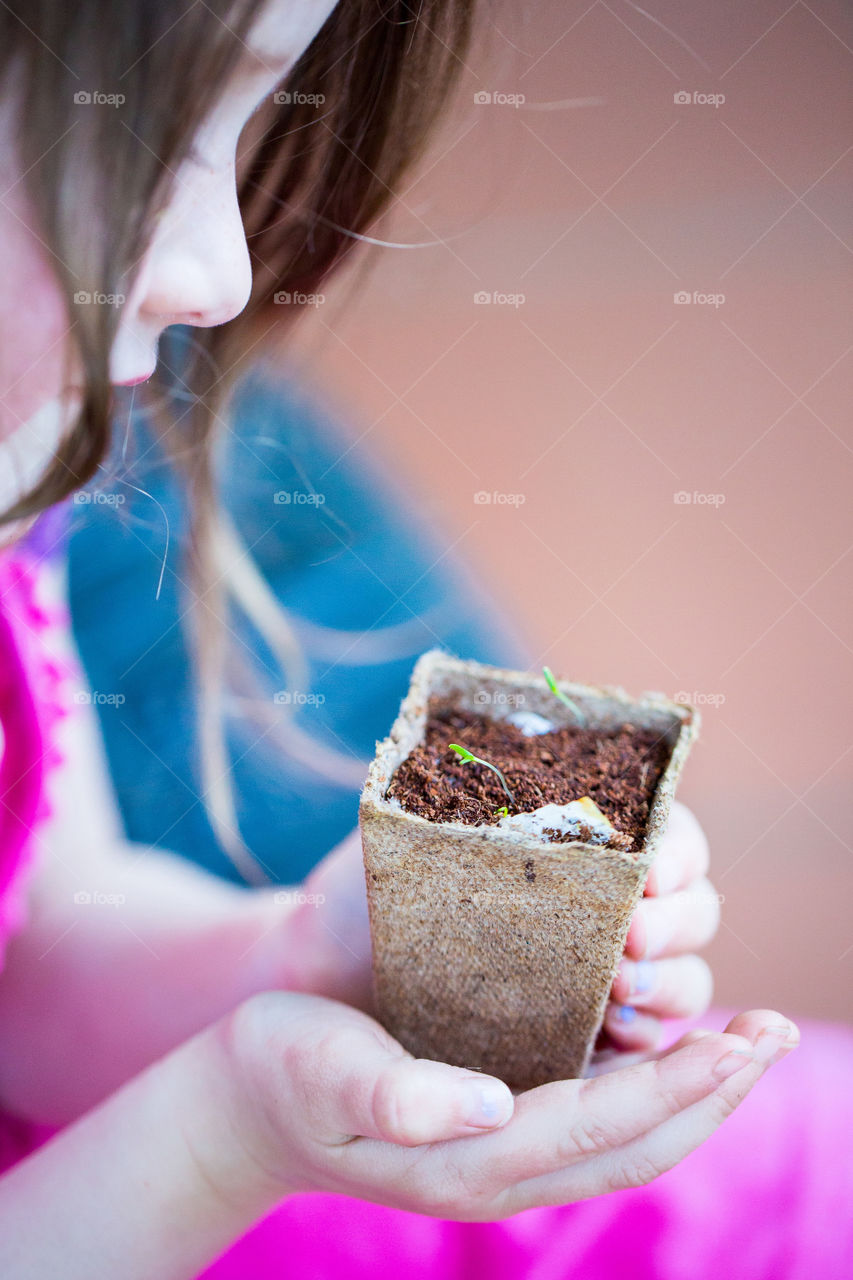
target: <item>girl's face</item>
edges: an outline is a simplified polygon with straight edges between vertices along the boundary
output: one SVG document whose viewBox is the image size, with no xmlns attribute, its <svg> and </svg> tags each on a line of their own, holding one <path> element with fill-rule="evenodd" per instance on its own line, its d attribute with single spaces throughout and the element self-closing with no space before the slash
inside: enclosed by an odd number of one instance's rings
<svg viewBox="0 0 853 1280">
<path fill-rule="evenodd" d="M 178 323 L 206 327 L 220 324 L 236 316 L 247 303 L 251 282 L 250 261 L 237 199 L 236 168 L 238 139 L 251 114 L 265 101 L 312 40 L 335 7 L 336 0 L 270 0 L 254 24 L 240 66 L 195 139 L 195 154 L 179 169 L 170 205 L 160 220 L 133 287 L 122 308 L 120 327 L 111 355 L 111 381 L 125 386 L 150 377 L 156 362 L 159 336 L 168 325 Z M 9 104 L 0 103 L 0 244 L 4 266 L 0 279 L 0 441 L 18 435 L 27 455 L 37 451 L 42 457 L 24 459 L 36 469 L 48 462 L 52 451 L 49 429 L 23 429 L 38 420 L 43 426 L 55 406 L 79 402 L 79 387 L 62 385 L 64 352 L 70 325 L 52 270 L 50 249 L 35 235 L 11 142 Z M 0 454 L 0 478 L 5 461 Z"/>
</svg>

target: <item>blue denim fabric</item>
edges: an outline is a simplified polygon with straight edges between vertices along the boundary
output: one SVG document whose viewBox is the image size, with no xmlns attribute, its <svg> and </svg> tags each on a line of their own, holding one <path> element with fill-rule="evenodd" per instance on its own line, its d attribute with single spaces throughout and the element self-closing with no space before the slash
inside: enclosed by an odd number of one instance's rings
<svg viewBox="0 0 853 1280">
<path fill-rule="evenodd" d="M 369 760 L 392 724 L 418 653 L 439 644 L 459 656 L 527 668 L 531 660 L 522 642 L 459 558 L 445 551 L 451 539 L 430 528 L 391 471 L 361 445 L 353 449 L 328 414 L 293 384 L 275 382 L 255 370 L 241 383 L 234 404 L 235 438 L 228 438 L 222 469 L 226 507 L 269 584 L 290 612 L 312 622 L 360 632 L 409 621 L 415 630 L 404 653 L 354 667 L 310 655 L 310 691 L 326 701 L 300 708 L 300 723 L 313 735 Z M 181 626 L 184 512 L 180 490 L 136 417 L 129 432 L 132 469 L 101 473 L 86 499 L 74 501 L 69 544 L 70 599 L 74 634 L 94 698 L 128 838 L 172 849 L 228 878 L 239 879 L 214 836 L 201 801 L 186 637 Z M 249 847 L 279 882 L 297 882 L 357 823 L 358 787 L 332 784 L 287 758 L 260 737 L 260 728 L 235 722 L 228 731 L 240 826 Z M 238 617 L 233 631 L 264 662 L 264 647 Z M 155 597 L 165 545 L 165 515 L 169 519 L 171 542 L 159 600 Z M 117 424 L 118 448 L 127 449 L 125 424 Z M 293 499 L 294 494 L 322 493 L 325 501 Z M 143 496 L 115 475 L 122 475 L 151 496 Z M 426 613 L 430 622 L 411 622 Z"/>
</svg>

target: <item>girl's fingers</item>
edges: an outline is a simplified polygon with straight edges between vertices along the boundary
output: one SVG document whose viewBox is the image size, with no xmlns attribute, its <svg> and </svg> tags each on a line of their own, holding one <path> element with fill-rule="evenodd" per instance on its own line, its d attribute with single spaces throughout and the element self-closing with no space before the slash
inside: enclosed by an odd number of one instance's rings
<svg viewBox="0 0 853 1280">
<path fill-rule="evenodd" d="M 686 888 L 660 897 L 644 897 L 638 904 L 631 921 L 625 944 L 625 955 L 634 960 L 681 955 L 698 950 L 712 939 L 719 925 L 720 915 L 720 897 L 708 879 L 703 876 Z"/>
<path fill-rule="evenodd" d="M 350 1136 L 374 1137 L 403 1147 L 414 1147 L 492 1130 L 505 1124 L 514 1112 L 513 1094 L 504 1082 L 492 1077 L 479 1075 L 441 1062 L 402 1056 L 390 1058 L 380 1068 L 366 1062 L 355 1064 L 354 1089 L 350 1094 L 348 1107 Z M 369 1077 L 369 1090 L 362 1087 Z"/>
<path fill-rule="evenodd" d="M 780 1027 L 786 1039 L 792 1027 L 781 1014 L 755 1009 L 732 1020 L 724 1033 L 692 1030 L 662 1055 L 604 1075 L 547 1084 L 517 1096 L 513 1117 L 499 1129 L 409 1150 L 387 1141 L 364 1138 L 341 1144 L 329 1157 L 333 1174 L 322 1186 L 437 1217 L 463 1221 L 492 1221 L 535 1206 L 566 1203 L 647 1181 L 674 1164 L 698 1144 L 728 1115 L 747 1087 L 760 1075 L 762 1065 L 779 1053 L 780 1040 L 754 1045 L 759 1031 L 767 1025 Z"/>
<path fill-rule="evenodd" d="M 788 1018 L 774 1010 L 760 1008 L 736 1014 L 726 1026 L 725 1031 L 742 1036 L 754 1044 L 761 1041 L 765 1031 L 775 1032 L 785 1029 L 789 1034 L 793 1042 L 798 1044 L 800 1035 L 799 1028 Z"/>
<path fill-rule="evenodd" d="M 310 1135 L 310 1140 L 325 1151 L 339 1150 L 362 1138 L 374 1139 L 398 1149 L 482 1134 L 508 1122 L 515 1108 L 512 1092 L 502 1080 L 473 1070 L 426 1059 L 415 1059 L 376 1021 L 344 1004 L 300 993 L 266 991 L 243 1002 L 229 1019 L 225 1036 L 243 1093 L 260 1113 L 259 1142 L 271 1151 L 263 1160 L 268 1167 L 281 1158 L 278 1149 Z M 279 1115 L 284 1137 L 269 1122 L 270 1114 Z M 268 1099 L 265 1107 L 259 1106 L 259 1099 Z"/>
<path fill-rule="evenodd" d="M 636 1051 L 632 1052 L 619 1048 L 607 1047 L 595 1053 L 592 1058 L 585 1075 L 590 1076 L 598 1075 L 639 1062 L 648 1060 L 651 1055 L 647 1052 Z M 692 1029 L 679 1040 L 680 1046 L 714 1033 L 700 1029 Z"/>
<path fill-rule="evenodd" d="M 614 987 L 616 994 L 622 998 L 608 1002 L 603 1024 L 611 1039 L 623 1051 L 652 1051 L 659 1045 L 662 1033 L 660 1018 L 684 1018 L 700 1016 L 708 1010 L 713 992 L 713 980 L 710 968 L 700 957 L 690 955 L 671 959 L 635 962 L 623 958 Z M 629 987 L 632 979 L 636 981 L 638 989 L 630 994 Z"/>
<path fill-rule="evenodd" d="M 358 1138 L 374 1138 L 403 1147 L 414 1147 L 492 1130 L 506 1123 L 514 1111 L 513 1093 L 502 1080 L 444 1063 L 410 1056 L 389 1036 L 375 1035 L 367 1018 L 361 1026 L 354 1022 L 335 1038 L 338 1055 L 333 1088 L 326 1092 L 324 1110 L 317 1116 L 327 1146 L 339 1146 Z M 315 1044 L 307 1036 L 301 1048 L 305 1059 L 292 1055 L 304 1088 L 315 1093 L 325 1065 L 322 1054 L 330 1052 L 331 1037 L 320 1037 Z"/>
<path fill-rule="evenodd" d="M 604 1026 L 620 1050 L 650 1051 L 658 1048 L 662 1035 L 662 1028 L 659 1018 L 655 1015 L 643 1012 L 632 1005 L 620 1005 L 610 1002 L 605 1013 Z"/>
<path fill-rule="evenodd" d="M 751 1060 L 751 1045 L 744 1037 L 719 1033 L 672 1049 L 662 1056 L 596 1077 L 543 1085 L 515 1098 L 515 1114 L 510 1124 L 477 1144 L 488 1157 L 494 1176 L 506 1185 L 566 1170 L 635 1141 L 714 1092 L 721 1083 L 713 1068 L 734 1049 L 745 1067 Z"/>
<path fill-rule="evenodd" d="M 659 1017 L 682 1018 L 700 1016 L 709 1007 L 713 993 L 713 977 L 709 965 L 698 956 L 692 954 L 673 958 L 636 961 L 623 957 L 612 987 L 612 1002 L 617 1016 L 620 1007 L 636 1008 L 640 1013 L 650 1013 Z M 629 1024 L 635 1019 L 630 1015 L 615 1018 L 617 1028 Z"/>
<path fill-rule="evenodd" d="M 644 891 L 645 896 L 660 897 L 685 887 L 707 874 L 709 867 L 709 847 L 707 837 L 695 816 L 687 806 L 675 800 L 672 805 L 668 823 L 656 856 L 647 876 Z"/>
<path fill-rule="evenodd" d="M 755 1042 L 745 1041 L 732 1030 L 737 1025 L 746 1030 L 748 1021 L 763 1011 L 741 1015 L 729 1022 L 724 1039 L 751 1051 L 738 1070 L 714 1083 L 691 1102 L 681 1106 L 682 1093 L 670 1115 L 622 1146 L 611 1146 L 593 1158 L 552 1174 L 539 1175 L 507 1190 L 501 1201 L 502 1212 L 508 1215 L 533 1207 L 562 1204 L 620 1189 L 644 1185 L 677 1164 L 709 1137 L 740 1103 L 770 1063 L 796 1046 L 799 1036 L 795 1026 L 785 1048 L 781 1039 L 762 1037 Z M 662 1085 L 671 1078 L 664 1065 L 671 1058 L 683 1068 L 685 1056 L 695 1055 L 694 1061 L 720 1063 L 729 1055 L 716 1052 L 719 1034 L 693 1029 L 657 1061 Z M 783 1028 L 788 1020 L 777 1014 L 770 1014 L 771 1022 Z M 627 1073 L 621 1071 L 602 1077 L 602 1083 L 616 1080 Z"/>
</svg>

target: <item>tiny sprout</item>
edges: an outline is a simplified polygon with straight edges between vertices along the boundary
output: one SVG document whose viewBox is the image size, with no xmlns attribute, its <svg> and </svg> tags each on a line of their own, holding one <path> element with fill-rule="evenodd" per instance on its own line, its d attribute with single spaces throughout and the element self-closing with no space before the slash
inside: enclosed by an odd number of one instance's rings
<svg viewBox="0 0 853 1280">
<path fill-rule="evenodd" d="M 549 667 L 543 665 L 543 673 L 548 684 L 553 694 L 573 711 L 580 723 L 584 724 L 584 718 L 582 713 L 578 706 L 565 695 L 558 687 L 552 672 Z"/>
<path fill-rule="evenodd" d="M 505 805 L 495 811 L 493 816 L 497 817 L 508 816 L 509 812 L 508 807 Z"/>
<path fill-rule="evenodd" d="M 498 777 L 504 790 L 513 806 L 515 806 L 515 800 L 513 795 L 506 783 L 504 776 L 498 768 L 487 761 L 480 758 L 473 754 L 465 748 L 456 744 L 449 744 L 449 748 L 458 754 L 462 763 L 476 762 L 481 764 L 494 772 Z"/>
</svg>

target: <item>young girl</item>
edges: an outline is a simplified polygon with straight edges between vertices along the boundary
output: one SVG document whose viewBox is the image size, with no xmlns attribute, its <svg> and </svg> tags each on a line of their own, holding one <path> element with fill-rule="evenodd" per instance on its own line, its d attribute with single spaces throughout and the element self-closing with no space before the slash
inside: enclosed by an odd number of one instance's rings
<svg viewBox="0 0 853 1280">
<path fill-rule="evenodd" d="M 659 1179 L 708 1139 L 800 1033 L 772 1009 L 732 1015 L 723 1032 L 694 1028 L 658 1054 L 670 1019 L 701 1017 L 712 993 L 709 969 L 695 954 L 718 926 L 705 839 L 694 817 L 679 804 L 633 920 L 606 1023 L 610 1044 L 587 1079 L 558 1082 L 515 1097 L 501 1081 L 446 1064 L 414 1060 L 371 1018 L 370 955 L 358 832 L 329 853 L 304 882 L 302 904 L 270 889 L 239 889 L 163 853 L 125 844 L 63 613 L 61 530 L 31 520 L 91 478 L 103 457 L 120 391 L 145 379 L 153 420 L 196 504 L 191 559 L 198 667 L 209 707 L 221 678 L 224 605 L 212 456 L 213 430 L 226 427 L 227 392 L 285 308 L 271 306 L 274 294 L 309 295 L 377 216 L 437 114 L 468 43 L 472 6 L 448 1 L 217 0 L 201 3 L 15 0 L 0 7 L 0 246 L 0 478 L 9 542 L 0 562 L 0 941 L 5 951 L 0 986 L 0 1275 L 135 1280 L 269 1276 L 289 1268 L 302 1275 L 430 1274 L 563 1277 L 625 1268 L 652 1277 L 697 1273 L 726 1266 L 737 1276 L 841 1276 L 852 1261 L 849 1168 L 832 1160 L 838 1129 L 853 1118 L 847 1098 L 853 1039 L 844 1029 L 811 1027 L 808 1046 L 728 1126 L 680 1169 Z M 167 395 L 169 370 L 154 369 L 161 331 L 178 322 L 200 330 L 182 395 Z M 202 748 L 212 785 L 222 761 L 215 711 L 202 714 Z M 237 860 L 244 854 L 227 805 L 207 798 Z M 755 1224 L 779 1211 L 786 1220 L 756 1236 Z"/>
</svg>

